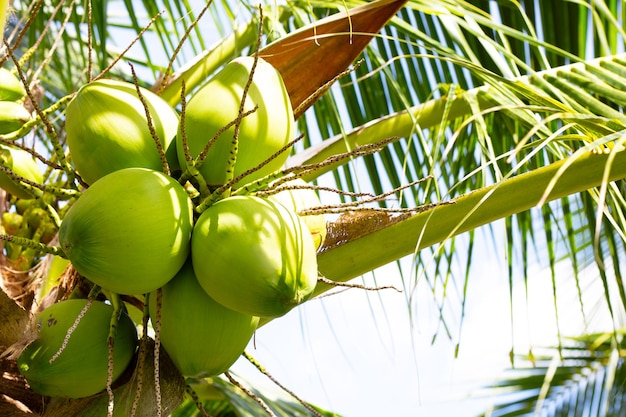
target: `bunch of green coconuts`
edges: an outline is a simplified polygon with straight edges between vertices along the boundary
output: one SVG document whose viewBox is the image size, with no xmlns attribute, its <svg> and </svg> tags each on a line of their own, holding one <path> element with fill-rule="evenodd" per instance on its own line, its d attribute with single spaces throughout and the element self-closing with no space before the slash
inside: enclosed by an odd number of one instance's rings
<svg viewBox="0 0 626 417">
<path fill-rule="evenodd" d="M 248 185 L 257 180 L 257 188 L 281 169 L 287 157 L 294 132 L 294 118 L 289 98 L 279 72 L 261 58 L 243 57 L 231 61 L 193 95 L 180 115 L 158 96 L 133 84 L 107 79 L 93 81 L 81 87 L 66 109 L 66 135 L 70 163 L 88 186 L 72 204 L 60 224 L 59 239 L 61 250 L 81 276 L 111 294 L 139 296 L 147 294 L 149 315 L 159 332 L 160 342 L 183 376 L 200 378 L 222 374 L 238 359 L 262 319 L 281 316 L 311 296 L 318 278 L 316 253 L 325 238 L 326 224 L 323 215 L 301 216 L 297 212 L 320 204 L 316 194 L 304 181 L 295 178 L 286 189 L 268 196 L 255 196 Z M 137 348 L 137 330 L 124 308 L 92 299 L 71 299 L 55 303 L 35 316 L 37 336 L 20 355 L 17 365 L 33 390 L 44 395 L 77 398 L 97 394 L 126 370 Z M 243 96 L 245 117 L 239 119 L 238 140 L 233 140 Z M 231 191 L 216 194 L 221 188 Z"/>
</svg>

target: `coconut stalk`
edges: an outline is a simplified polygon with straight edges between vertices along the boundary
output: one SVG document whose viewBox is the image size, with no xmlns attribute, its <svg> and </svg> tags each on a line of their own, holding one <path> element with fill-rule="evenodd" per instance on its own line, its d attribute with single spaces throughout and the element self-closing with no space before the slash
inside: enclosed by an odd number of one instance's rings
<svg viewBox="0 0 626 417">
<path fill-rule="evenodd" d="M 487 224 L 567 196 L 585 191 L 626 177 L 626 150 L 617 143 L 611 152 L 599 153 L 584 149 L 565 159 L 520 175 L 505 179 L 495 184 L 469 193 L 455 199 L 449 204 L 438 205 L 408 217 L 387 217 L 373 224 L 366 216 L 354 218 L 348 223 L 336 227 L 346 229 L 348 238 L 345 242 L 328 248 L 317 255 L 320 274 L 334 281 L 344 282 L 408 255 L 416 253 L 424 248 L 444 242 L 454 236 Z M 318 283 L 314 294 L 318 295 L 329 289 L 328 284 Z M 359 232 L 351 237 L 350 230 Z"/>
<path fill-rule="evenodd" d="M 240 26 L 232 33 L 221 40 L 211 48 L 198 55 L 175 73 L 167 78 L 160 78 L 153 86 L 151 90 L 159 95 L 172 106 L 179 104 L 183 81 L 184 81 L 186 91 L 192 91 L 201 84 L 209 77 L 220 67 L 231 60 L 240 55 L 241 51 L 255 42 L 257 38 L 257 21 L 253 19 L 244 25 Z"/>
</svg>

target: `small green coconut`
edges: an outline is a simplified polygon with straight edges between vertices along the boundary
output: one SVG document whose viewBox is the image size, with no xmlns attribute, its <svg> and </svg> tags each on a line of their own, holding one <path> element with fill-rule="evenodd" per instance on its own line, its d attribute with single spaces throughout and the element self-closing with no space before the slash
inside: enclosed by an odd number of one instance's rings
<svg viewBox="0 0 626 417">
<path fill-rule="evenodd" d="M 36 316 L 35 322 L 38 332 L 37 338 L 27 346 L 18 359 L 18 369 L 35 392 L 48 396 L 78 398 L 94 395 L 106 388 L 108 369 L 108 351 L 107 342 L 110 321 L 114 311 L 112 306 L 99 301 L 93 301 L 70 336 L 65 347 L 61 349 L 68 332 L 87 303 L 85 299 L 71 299 L 51 305 Z M 133 322 L 124 312 L 119 320 L 114 341 L 113 358 L 113 380 L 117 379 L 129 365 L 136 349 L 137 341 L 137 333 Z"/>
<path fill-rule="evenodd" d="M 27 109 L 22 104 L 11 101 L 0 101 L 0 134 L 7 134 L 19 130 L 24 124 L 32 119 L 31 115 Z"/>
<path fill-rule="evenodd" d="M 162 288 L 160 332 L 160 341 L 175 365 L 184 376 L 200 378 L 215 376 L 227 371 L 243 352 L 258 325 L 259 318 L 228 309 L 208 296 L 197 281 L 190 261 L 188 261 L 174 278 Z M 149 312 L 153 322 L 157 316 L 156 303 L 157 294 L 154 292 L 150 294 Z"/>
<path fill-rule="evenodd" d="M 189 253 L 193 220 L 192 203 L 183 187 L 175 180 L 161 172 L 143 168 L 126 168 L 106 175 L 89 187 L 70 208 L 59 229 L 59 240 L 61 247 L 78 272 L 91 281 L 110 291 L 121 294 L 145 294 L 165 285 L 181 268 Z"/>
<path fill-rule="evenodd" d="M 18 101 L 24 98 L 26 93 L 25 89 L 19 78 L 11 71 L 5 68 L 0 68 L 0 101 Z"/>
<path fill-rule="evenodd" d="M 307 227 L 297 215 L 280 204 L 270 200 L 251 196 L 237 196 L 223 199 L 206 209 L 197 220 L 192 237 L 192 255 L 193 267 L 200 284 L 211 297 L 228 308 L 253 316 L 270 317 L 281 316 L 311 296 L 317 281 L 317 259 L 313 240 Z"/>
<path fill-rule="evenodd" d="M 30 153 L 22 149 L 16 147 L 0 144 L 0 164 L 7 169 L 29 181 L 39 184 L 43 184 L 43 175 L 37 163 Z M 31 191 L 19 185 L 17 181 L 4 172 L 0 172 L 0 187 L 15 197 L 28 200 L 34 197 Z"/>
</svg>

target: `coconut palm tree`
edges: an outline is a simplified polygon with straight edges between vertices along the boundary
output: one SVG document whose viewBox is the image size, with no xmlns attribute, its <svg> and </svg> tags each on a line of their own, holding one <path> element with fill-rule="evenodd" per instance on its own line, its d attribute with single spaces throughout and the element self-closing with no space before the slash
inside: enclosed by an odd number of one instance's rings
<svg viewBox="0 0 626 417">
<path fill-rule="evenodd" d="M 393 285 L 403 290 L 409 316 L 414 310 L 418 291 L 429 291 L 439 328 L 458 344 L 460 337 L 450 326 L 462 328 L 471 288 L 481 284 L 473 277 L 493 273 L 475 267 L 491 237 L 504 260 L 511 305 L 515 305 L 518 287 L 530 305 L 534 258 L 539 257 L 555 311 L 556 343 L 544 356 L 531 347 L 520 353 L 512 334 L 500 336 L 511 340 L 511 366 L 521 369 L 490 385 L 491 415 L 571 415 L 578 409 L 595 415 L 618 415 L 623 401 L 622 331 L 626 297 L 621 274 L 624 265 L 626 157 L 624 153 L 626 62 L 623 22 L 624 3 L 617 0 L 530 2 L 384 0 L 331 2 L 315 0 L 261 3 L 238 2 L 134 1 L 43 1 L 14 1 L 5 30 L 2 65 L 19 73 L 31 88 L 25 104 L 39 116 L 14 135 L 3 133 L 3 142 L 14 140 L 53 160 L 64 161 L 64 111 L 73 92 L 102 73 L 150 88 L 184 114 L 181 91 L 189 96 L 226 63 L 236 56 L 258 54 L 278 68 L 285 79 L 302 139 L 295 144 L 284 171 L 299 174 L 319 192 L 322 204 L 311 213 L 325 213 L 329 233 L 317 256 L 320 277 L 314 294 L 317 298 L 344 285 L 352 291 L 383 291 L 375 279 L 356 284 L 355 279 L 396 261 Z M 188 395 L 183 398 L 184 384 L 172 366 L 161 361 L 161 386 L 152 384 L 143 396 L 149 415 L 165 412 L 175 415 L 334 415 L 306 402 L 294 391 L 288 400 L 277 400 L 260 386 L 241 386 L 236 375 L 187 381 Z M 5 196 L 3 282 L 8 321 L 1 329 L 0 346 L 8 347 L 20 339 L 29 317 L 14 301 L 33 312 L 51 291 L 58 298 L 70 289 L 57 285 L 60 273 L 54 271 L 56 241 L 35 234 L 34 221 L 11 232 L 8 217 L 19 210 L 16 198 Z M 12 414 L 21 415 L 13 399 L 44 415 L 68 415 L 87 409 L 104 416 L 109 398 L 106 394 L 70 402 L 43 398 L 6 377 L 2 382 Z M 47 173 L 46 185 L 66 190 L 81 186 L 61 162 Z M 62 219 L 73 194 L 45 193 L 29 208 L 54 208 Z M 578 335 L 561 333 L 571 315 L 583 317 Z M 560 305 L 563 290 L 576 294 L 567 309 Z M 3 358 L 1 363 L 16 379 L 15 360 Z M 137 391 L 131 382 L 120 388 L 120 394 Z M 521 322 L 511 306 L 512 327 Z M 245 357 L 263 371 L 263 365 L 246 353 Z M 154 397 L 163 393 L 163 404 L 155 405 Z"/>
</svg>

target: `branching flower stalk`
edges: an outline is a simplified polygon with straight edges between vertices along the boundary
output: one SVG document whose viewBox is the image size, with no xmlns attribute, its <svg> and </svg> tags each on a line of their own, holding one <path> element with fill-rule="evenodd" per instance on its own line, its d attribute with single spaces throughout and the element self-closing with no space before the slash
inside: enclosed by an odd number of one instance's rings
<svg viewBox="0 0 626 417">
<path fill-rule="evenodd" d="M 230 189 L 237 183 L 247 176 L 257 171 L 281 154 L 287 151 L 296 143 L 302 139 L 302 135 L 283 147 L 274 154 L 256 166 L 244 172 L 238 176 L 232 179 L 217 189 L 196 207 L 196 212 L 201 213 L 213 204 L 224 197 L 226 191 Z M 242 188 L 245 192 L 250 190 L 245 186 L 230 193 L 234 195 L 249 194 L 247 193 L 242 193 Z M 260 187 L 266 187 L 271 180 L 261 183 Z M 273 178 L 273 174 L 265 177 L 263 178 Z M 254 185 L 257 182 L 253 182 Z"/>
<path fill-rule="evenodd" d="M 85 305 L 76 318 L 73 324 L 68 329 L 64 339 L 60 347 L 54 355 L 50 358 L 49 362 L 52 363 L 58 358 L 65 349 L 73 332 L 75 331 L 78 326 L 80 322 L 91 306 L 95 298 L 96 297 L 89 297 Z"/>
<path fill-rule="evenodd" d="M 318 276 L 318 282 L 320 282 L 331 286 L 338 287 L 353 288 L 360 289 L 368 291 L 378 291 L 386 289 L 392 289 L 400 293 L 404 292 L 392 285 L 371 287 L 360 284 L 345 282 L 340 282 L 334 281 L 322 276 Z"/>
<path fill-rule="evenodd" d="M 182 141 L 182 145 L 185 158 L 185 165 L 184 170 L 179 180 L 179 183 L 184 184 L 191 179 L 196 187 L 197 187 L 201 197 L 210 195 L 210 191 L 206 182 L 196 166 L 196 163 L 190 154 L 188 140 L 185 127 L 186 109 L 186 85 L 183 79 L 181 86 L 181 111 L 179 124 L 179 128 Z"/>
<path fill-rule="evenodd" d="M 136 388 L 131 407 L 130 417 L 134 417 L 136 415 L 143 388 L 143 372 L 142 372 L 147 352 L 148 333 L 149 311 L 149 298 L 150 294 L 145 294 L 145 302 L 143 306 L 142 325 L 142 336 L 139 342 L 139 347 L 137 357 L 137 364 L 132 378 L 138 378 Z"/>
<path fill-rule="evenodd" d="M 0 165 L 0 171 L 8 176 L 15 181 L 24 189 L 32 193 L 37 197 L 41 197 L 44 193 L 48 193 L 64 199 L 75 198 L 80 197 L 81 193 L 80 191 L 52 186 L 44 184 L 39 184 L 23 177 L 15 173 L 7 167 Z"/>
<path fill-rule="evenodd" d="M 26 238 L 10 235 L 0 234 L 0 240 L 1 240 L 17 244 L 18 245 L 36 250 L 41 252 L 58 256 L 65 258 L 67 257 L 61 248 L 55 246 L 51 246 Z"/>
<path fill-rule="evenodd" d="M 261 197 L 265 197 L 277 194 L 278 193 L 289 190 L 302 190 L 307 189 L 317 191 L 329 192 L 348 197 L 376 197 L 373 194 L 364 192 L 352 192 L 329 187 L 310 184 L 302 185 L 296 185 L 286 183 L 276 187 L 272 184 L 267 189 L 252 193 L 254 195 Z"/>
<path fill-rule="evenodd" d="M 249 183 L 241 187 L 234 191 L 233 195 L 238 195 L 253 194 L 258 192 L 262 192 L 268 189 L 269 184 L 272 184 L 272 188 L 276 188 L 295 179 L 300 178 L 310 173 L 341 161 L 345 159 L 368 155 L 376 153 L 389 143 L 397 139 L 393 137 L 379 142 L 365 145 L 355 148 L 354 150 L 332 156 L 319 163 L 302 165 L 289 168 L 269 174 L 264 177 Z M 201 212 L 199 206 L 196 211 Z M 242 173 L 242 177 L 248 173 Z"/>
<path fill-rule="evenodd" d="M 65 17 L 62 22 L 58 32 L 44 59 L 36 70 L 32 76 L 32 80 L 38 80 L 40 75 L 43 70 L 48 64 L 54 55 L 54 53 L 63 37 L 65 30 L 70 19 L 72 15 L 72 12 L 67 12 Z M 75 0 L 72 0 L 68 6 L 67 5 L 67 10 L 73 10 L 76 2 Z M 55 11 L 55 16 L 63 5 L 64 2 L 59 2 Z M 55 17 L 51 17 L 50 24 Z M 43 35 L 39 39 L 43 39 Z"/>
<path fill-rule="evenodd" d="M 30 152 L 35 156 L 35 153 L 27 148 L 22 146 L 15 141 L 25 136 L 32 131 L 33 128 L 42 122 L 42 117 L 38 114 L 37 116 L 23 124 L 21 128 L 15 131 L 5 134 L 0 135 L 0 142 L 20 147 Z M 47 108 L 41 110 L 41 114 L 45 116 L 46 118 L 56 112 L 74 97 L 75 93 L 73 93 L 59 99 Z M 49 165 L 53 163 L 42 157 L 38 158 L 43 162 Z M 55 168 L 60 169 L 64 169 L 60 166 L 56 164 Z"/>
<path fill-rule="evenodd" d="M 196 407 L 203 417 L 211 417 L 207 412 L 194 389 L 188 384 L 186 384 L 185 387 L 185 391 L 189 396 L 196 406 Z"/>
<path fill-rule="evenodd" d="M 260 405 L 263 410 L 271 417 L 277 417 L 274 413 L 264 401 L 260 397 L 255 394 L 249 389 L 244 386 L 229 373 L 231 372 L 225 372 L 224 374 L 231 383 L 243 391 L 247 395 Z"/>
<path fill-rule="evenodd" d="M 64 169 L 61 166 L 43 156 L 30 147 L 24 145 L 19 142 L 7 139 L 0 134 L 0 143 L 17 148 L 21 149 L 27 152 L 40 161 L 52 169 L 60 170 Z"/>
<path fill-rule="evenodd" d="M 107 339 L 107 348 L 108 356 L 106 390 L 109 398 L 107 410 L 107 417 L 112 417 L 114 408 L 114 394 L 112 389 L 114 365 L 114 344 L 120 318 L 125 308 L 123 302 L 118 294 L 103 290 L 111 303 L 113 310 L 109 325 L 109 331 Z"/>
<path fill-rule="evenodd" d="M 16 45 L 20 45 L 25 35 L 29 33 L 29 29 L 36 17 L 44 2 L 43 0 L 38 0 L 40 1 L 30 3 L 28 13 L 24 14 L 29 17 L 22 26 L 21 30 L 16 34 L 17 29 L 20 25 L 16 25 L 14 32 L 7 38 L 10 40 Z M 33 45 L 27 53 L 32 54 L 36 48 L 35 47 L 42 39 L 50 24 L 50 21 L 45 26 L 43 31 L 35 45 Z M 10 54 L 6 53 L 0 58 L 0 66 L 3 66 L 4 63 L 8 58 Z M 25 61 L 29 58 L 25 54 L 22 59 Z M 9 44 L 5 43 L 6 50 L 10 48 Z M 13 36 L 17 36 L 15 40 L 13 40 Z"/>
<path fill-rule="evenodd" d="M 169 83 L 169 79 L 174 63 L 184 44 L 191 32 L 191 31 L 195 29 L 200 20 L 212 4 L 214 0 L 209 0 L 205 6 L 202 9 L 196 18 L 189 24 L 184 33 L 173 53 L 163 74 L 156 94 L 160 96 L 165 88 Z"/>
<path fill-rule="evenodd" d="M 309 404 L 294 393 L 281 383 L 262 366 L 255 358 L 251 356 L 248 352 L 244 351 L 242 355 L 254 366 L 263 374 L 269 378 L 270 380 L 295 399 L 308 410 L 317 417 L 322 417 L 322 415 L 314 408 Z"/>
<path fill-rule="evenodd" d="M 134 85 L 139 99 L 144 109 L 147 121 L 147 125 L 151 136 L 155 143 L 162 167 L 163 171 L 166 175 L 170 175 L 171 172 L 167 160 L 164 148 L 163 147 L 163 143 L 156 133 L 148 105 L 141 91 L 133 64 L 129 62 L 130 67 Z"/>
<path fill-rule="evenodd" d="M 154 16 L 142 30 L 118 56 L 99 74 L 90 81 L 95 81 L 101 78 L 107 74 L 125 55 L 132 47 L 143 35 L 150 27 L 166 10 L 162 10 Z"/>
<path fill-rule="evenodd" d="M 60 142 L 55 130 L 38 104 L 34 96 L 32 91 L 27 82 L 24 74 L 14 54 L 5 40 L 5 45 L 8 49 L 9 55 L 16 65 L 18 75 L 24 86 L 27 95 L 31 101 L 34 108 L 38 116 L 45 126 L 45 130 L 53 148 L 54 153 L 63 168 L 63 170 L 68 177 L 69 183 L 73 183 L 75 178 L 75 173 L 66 158 L 64 149 Z"/>
<path fill-rule="evenodd" d="M 225 182 L 227 184 L 233 180 L 234 176 L 234 171 L 238 153 L 239 146 L 238 141 L 241 123 L 243 117 L 245 104 L 249 90 L 253 80 L 258 62 L 259 58 L 260 46 L 262 36 L 263 20 L 263 13 L 262 8 L 259 4 L 259 22 L 257 38 L 258 42 L 253 58 L 253 60 L 248 79 L 244 87 L 238 112 L 239 115 L 235 124 L 229 157 L 227 164 Z M 231 187 L 227 187 L 222 193 L 223 198 L 231 195 Z"/>
<path fill-rule="evenodd" d="M 351 67 L 343 71 L 321 86 L 301 103 L 295 110 L 294 108 L 294 114 L 300 114 L 309 107 L 315 102 L 337 81 L 341 78 L 355 71 L 364 61 L 362 58 Z"/>
<path fill-rule="evenodd" d="M 161 417 L 162 413 L 162 403 L 160 381 L 160 334 L 161 322 L 162 300 L 162 290 L 160 287 L 156 292 L 156 298 L 155 302 L 156 306 L 156 317 L 154 317 L 153 324 L 155 335 L 154 342 L 155 340 L 154 351 L 154 378 L 155 390 L 156 412 L 156 416 Z"/>
</svg>

